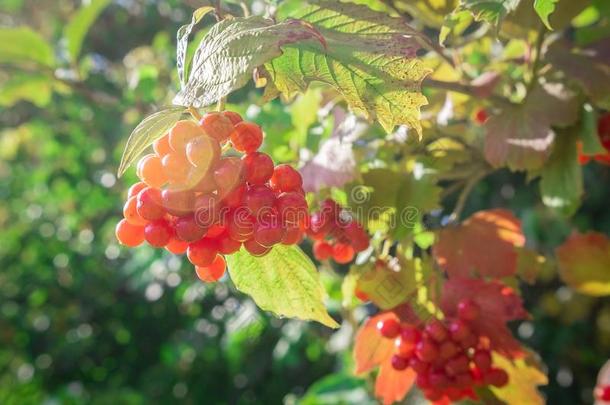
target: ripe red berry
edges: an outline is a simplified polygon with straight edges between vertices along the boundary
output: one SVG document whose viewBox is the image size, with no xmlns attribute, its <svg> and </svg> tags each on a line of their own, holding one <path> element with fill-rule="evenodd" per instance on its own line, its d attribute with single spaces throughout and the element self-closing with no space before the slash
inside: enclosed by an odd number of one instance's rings
<svg viewBox="0 0 610 405">
<path fill-rule="evenodd" d="M 492 368 L 487 372 L 483 374 L 484 383 L 488 385 L 492 385 L 497 387 L 501 387 L 505 386 L 508 382 L 509 378 L 508 374 L 504 370 L 496 368 Z"/>
<path fill-rule="evenodd" d="M 226 270 L 226 263 L 224 257 L 221 255 L 216 255 L 211 264 L 207 266 L 196 266 L 195 268 L 197 276 L 204 282 L 215 282 L 221 279 L 224 274 Z"/>
<path fill-rule="evenodd" d="M 217 239 L 218 250 L 220 254 L 227 255 L 232 254 L 240 250 L 242 243 L 231 238 L 228 234 L 223 235 Z"/>
<path fill-rule="evenodd" d="M 178 152 L 180 154 L 184 154 L 185 149 L 188 142 L 193 139 L 204 134 L 200 127 L 193 120 L 182 120 L 177 122 L 169 131 L 168 140 L 170 145 L 174 152 Z"/>
<path fill-rule="evenodd" d="M 164 156 L 161 160 L 163 171 L 171 184 L 182 184 L 186 183 L 191 173 L 193 167 L 188 161 L 184 152 L 171 152 Z"/>
<path fill-rule="evenodd" d="M 417 343 L 415 347 L 415 355 L 421 360 L 426 362 L 430 362 L 435 359 L 438 355 L 438 348 L 436 344 L 430 340 L 423 339 Z"/>
<path fill-rule="evenodd" d="M 172 149 L 169 142 L 169 134 L 167 134 L 156 140 L 153 144 L 153 148 L 156 154 L 161 158 L 172 151 Z"/>
<path fill-rule="evenodd" d="M 242 121 L 243 121 L 241 115 L 236 112 L 230 111 L 226 111 L 222 112 L 222 115 L 229 119 L 232 123 L 234 125 L 236 125 Z"/>
<path fill-rule="evenodd" d="M 270 185 L 273 190 L 283 192 L 294 191 L 298 191 L 302 186 L 302 178 L 299 172 L 297 171 L 289 165 L 285 164 L 280 164 L 274 168 L 273 173 L 269 181 Z"/>
<path fill-rule="evenodd" d="M 454 341 L 462 341 L 467 339 L 471 335 L 471 331 L 467 324 L 460 320 L 453 320 L 449 326 L 449 330 L 451 337 Z"/>
<path fill-rule="evenodd" d="M 172 253 L 176 255 L 180 255 L 185 253 L 187 250 L 189 244 L 188 243 L 177 238 L 171 238 L 167 245 L 166 244 L 165 249 Z"/>
<path fill-rule="evenodd" d="M 477 303 L 470 299 L 466 299 L 458 302 L 458 317 L 463 320 L 468 321 L 472 321 L 478 318 L 480 314 L 480 308 Z"/>
<path fill-rule="evenodd" d="M 424 390 L 431 387 L 431 385 L 429 379 L 429 373 L 427 372 L 425 373 L 419 373 L 416 378 L 416 383 L 419 388 Z"/>
<path fill-rule="evenodd" d="M 171 227 L 167 221 L 163 219 L 161 219 L 148 223 L 144 228 L 144 233 L 146 241 L 152 246 L 157 247 L 163 247 L 168 244 L 170 240 L 173 235 L 173 231 Z"/>
<path fill-rule="evenodd" d="M 142 182 L 139 182 L 135 183 L 129 188 L 127 198 L 136 197 L 139 193 L 141 191 L 147 187 L 146 183 Z"/>
<path fill-rule="evenodd" d="M 293 225 L 303 223 L 308 213 L 308 205 L 305 197 L 298 193 L 294 192 L 284 192 L 278 196 L 275 202 L 275 206 L 279 215 L 280 219 L 283 224 L 289 224 Z"/>
<path fill-rule="evenodd" d="M 164 189 L 161 193 L 162 204 L 165 210 L 172 215 L 177 216 L 184 216 L 192 214 L 194 210 L 195 198 L 195 193 L 190 190 L 180 190 Z"/>
<path fill-rule="evenodd" d="M 341 243 L 335 243 L 333 247 L 333 260 L 340 264 L 344 264 L 348 263 L 352 261 L 355 255 L 354 249 L 349 245 Z"/>
<path fill-rule="evenodd" d="M 191 140 L 186 146 L 186 156 L 189 162 L 194 166 L 200 169 L 202 173 L 205 173 L 219 161 L 221 153 L 221 146 L 217 140 L 207 135 L 201 135 Z"/>
<path fill-rule="evenodd" d="M 263 246 L 270 247 L 281 242 L 285 234 L 285 230 L 277 217 L 273 217 L 269 217 L 261 218 L 255 227 L 254 238 L 256 242 Z"/>
<path fill-rule="evenodd" d="M 258 243 L 253 239 L 249 239 L 243 243 L 244 248 L 249 252 L 252 256 L 259 257 L 266 255 L 271 249 L 271 248 L 263 246 Z"/>
<path fill-rule="evenodd" d="M 187 242 L 194 242 L 202 238 L 206 233 L 206 228 L 199 225 L 195 217 L 191 215 L 185 217 L 177 218 L 174 224 L 176 235 L 179 240 Z"/>
<path fill-rule="evenodd" d="M 448 360 L 445 366 L 445 370 L 448 375 L 453 376 L 457 375 L 461 373 L 468 372 L 469 368 L 469 361 L 467 355 L 462 354 L 452 359 Z"/>
<path fill-rule="evenodd" d="M 474 354 L 473 361 L 477 368 L 483 372 L 485 372 L 491 368 L 492 362 L 492 358 L 490 352 L 486 350 L 477 350 Z"/>
<path fill-rule="evenodd" d="M 602 385 L 595 387 L 594 391 L 595 397 L 598 401 L 610 401 L 610 384 L 606 385 Z"/>
<path fill-rule="evenodd" d="M 263 139 L 263 133 L 260 127 L 254 123 L 242 121 L 236 124 L 233 132 L 230 137 L 234 148 L 238 151 L 246 153 L 251 153 L 256 151 L 261 146 Z"/>
<path fill-rule="evenodd" d="M 334 226 L 334 219 L 326 213 L 319 211 L 313 213 L 310 218 L 310 223 L 309 225 L 312 232 L 317 233 L 324 235 L 328 234 L 332 230 Z"/>
<path fill-rule="evenodd" d="M 162 205 L 161 192 L 157 189 L 148 187 L 142 190 L 141 190 L 137 197 L 137 206 L 136 204 L 137 213 L 143 218 L 149 221 L 157 220 L 163 217 L 166 212 Z"/>
<path fill-rule="evenodd" d="M 458 387 L 463 389 L 467 389 L 471 388 L 474 384 L 474 380 L 470 372 L 463 372 L 465 373 L 461 373 L 454 376 L 455 384 Z"/>
<path fill-rule="evenodd" d="M 392 367 L 396 370 L 404 370 L 408 367 L 408 363 L 409 364 L 407 359 L 398 355 L 393 355 L 391 358 L 391 363 Z"/>
<path fill-rule="evenodd" d="M 186 186 L 191 188 L 193 191 L 202 193 L 211 194 L 219 188 L 215 180 L 213 172 L 208 172 L 204 173 L 198 168 L 193 167 L 190 172 L 186 182 Z"/>
<path fill-rule="evenodd" d="M 197 241 L 190 244 L 187 250 L 187 256 L 189 260 L 193 265 L 201 267 L 205 267 L 211 265 L 215 258 L 218 252 L 218 247 L 214 240 L 207 238 Z"/>
<path fill-rule="evenodd" d="M 437 371 L 430 373 L 429 378 L 430 385 L 435 388 L 444 388 L 448 386 L 450 382 L 450 381 L 446 374 L 445 374 L 441 371 Z"/>
<path fill-rule="evenodd" d="M 117 223 L 115 230 L 115 234 L 118 241 L 122 244 L 129 247 L 135 247 L 141 244 L 144 240 L 144 227 L 131 224 L 125 219 L 123 219 Z"/>
<path fill-rule="evenodd" d="M 216 185 L 223 190 L 233 190 L 244 182 L 244 172 L 243 163 L 241 159 L 237 157 L 227 157 L 220 159 L 214 171 L 214 180 Z"/>
<path fill-rule="evenodd" d="M 197 196 L 194 202 L 194 216 L 197 223 L 204 228 L 208 228 L 217 223 L 220 218 L 220 204 L 218 203 L 217 198 L 214 194 L 202 194 Z"/>
<path fill-rule="evenodd" d="M 420 340 L 422 336 L 421 331 L 417 328 L 415 326 L 407 325 L 408 326 L 403 326 L 400 333 L 401 338 L 414 344 L 415 344 L 420 341 Z"/>
<path fill-rule="evenodd" d="M 285 245 L 292 245 L 300 243 L 302 239 L 303 233 L 301 229 L 297 226 L 289 226 L 285 228 L 285 233 L 281 243 Z"/>
<path fill-rule="evenodd" d="M 350 243 L 357 252 L 359 252 L 367 249 L 369 245 L 369 238 L 367 234 L 364 230 L 362 226 L 354 220 L 349 222 L 343 229 L 344 234 L 350 241 Z"/>
<path fill-rule="evenodd" d="M 428 322 L 425 327 L 425 331 L 431 338 L 440 343 L 448 338 L 448 332 L 446 328 L 442 322 L 436 319 L 435 319 Z"/>
<path fill-rule="evenodd" d="M 357 288 L 354 289 L 354 294 L 359 300 L 363 302 L 367 302 L 370 301 L 370 300 L 367 294 Z"/>
<path fill-rule="evenodd" d="M 396 319 L 392 318 L 386 318 L 377 322 L 376 327 L 382 336 L 386 338 L 393 339 L 397 337 L 400 332 L 400 323 Z"/>
<path fill-rule="evenodd" d="M 415 349 L 416 344 L 407 340 L 403 340 L 400 336 L 394 340 L 395 352 L 396 353 L 406 358 L 413 356 Z"/>
<path fill-rule="evenodd" d="M 219 197 L 224 207 L 232 208 L 236 208 L 242 204 L 242 201 L 246 191 L 246 185 L 241 185 L 229 191 L 224 195 L 219 192 Z"/>
<path fill-rule="evenodd" d="M 488 113 L 487 112 L 484 108 L 480 108 L 475 112 L 474 119 L 475 123 L 481 125 L 485 123 L 489 117 Z"/>
<path fill-rule="evenodd" d="M 327 260 L 330 259 L 333 253 L 333 249 L 332 245 L 325 241 L 319 240 L 314 243 L 313 248 L 313 253 L 315 258 L 319 261 Z"/>
<path fill-rule="evenodd" d="M 159 188 L 165 184 L 168 180 L 168 178 L 165 173 L 163 167 L 161 158 L 154 154 L 150 154 L 143 157 L 138 163 L 137 170 L 138 177 L 144 182 L 151 187 Z"/>
<path fill-rule="evenodd" d="M 206 234 L 207 237 L 212 238 L 216 238 L 227 232 L 227 227 L 225 226 L 229 224 L 221 225 L 223 224 L 216 224 L 211 226 L 208 230 Z"/>
<path fill-rule="evenodd" d="M 430 365 L 428 362 L 425 362 L 416 357 L 411 357 L 409 361 L 409 365 L 416 373 L 421 374 L 426 374 L 430 367 Z"/>
<path fill-rule="evenodd" d="M 233 239 L 242 242 L 244 242 L 252 238 L 254 234 L 255 221 L 254 218 L 248 215 L 242 215 L 244 211 L 238 210 L 233 215 L 229 217 L 228 224 L 227 229 L 228 227 L 229 236 Z"/>
<path fill-rule="evenodd" d="M 444 360 L 445 360 L 449 359 L 453 357 L 461 351 L 461 348 L 453 342 L 448 340 L 445 340 L 439 347 L 439 357 Z"/>
<path fill-rule="evenodd" d="M 263 185 L 270 179 L 274 171 L 274 165 L 270 156 L 264 153 L 258 152 L 253 152 L 247 154 L 242 157 L 242 161 L 244 162 L 245 174 L 245 178 L 248 183 L 252 185 Z"/>
<path fill-rule="evenodd" d="M 231 134 L 234 130 L 234 126 L 230 119 L 225 114 L 217 112 L 213 112 L 205 114 L 198 124 L 202 127 L 206 134 L 216 139 L 221 144 L 228 140 Z"/>
<path fill-rule="evenodd" d="M 269 214 L 271 211 L 276 199 L 276 197 L 272 190 L 265 186 L 258 185 L 247 188 L 244 198 L 244 205 L 248 208 L 249 212 L 257 218 L 264 214 Z"/>
<path fill-rule="evenodd" d="M 148 221 L 144 219 L 138 214 L 137 209 L 137 197 L 133 196 L 128 199 L 123 208 L 123 216 L 130 224 L 138 226 L 144 226 Z"/>
</svg>

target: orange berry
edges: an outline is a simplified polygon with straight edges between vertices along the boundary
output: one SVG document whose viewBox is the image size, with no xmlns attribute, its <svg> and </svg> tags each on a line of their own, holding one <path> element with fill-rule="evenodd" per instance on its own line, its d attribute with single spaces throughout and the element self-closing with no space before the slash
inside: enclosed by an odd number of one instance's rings
<svg viewBox="0 0 610 405">
<path fill-rule="evenodd" d="M 221 152 L 221 147 L 217 140 L 207 135 L 203 135 L 193 139 L 186 145 L 186 154 L 187 158 L 192 165 L 200 169 L 205 173 L 213 166 L 217 163 L 220 158 Z"/>
<path fill-rule="evenodd" d="M 180 255 L 185 253 L 187 250 L 189 243 L 181 240 L 177 238 L 172 238 L 169 242 L 165 247 L 165 249 L 172 253 L 176 255 Z"/>
<path fill-rule="evenodd" d="M 239 122 L 243 121 L 241 115 L 236 112 L 230 111 L 225 111 L 221 113 L 233 123 L 233 125 L 237 125 Z"/>
<path fill-rule="evenodd" d="M 138 182 L 134 184 L 129 188 L 127 198 L 131 198 L 132 197 L 137 196 L 140 191 L 147 187 L 146 183 L 142 182 Z"/>
<path fill-rule="evenodd" d="M 161 161 L 163 166 L 164 171 L 171 184 L 172 183 L 183 183 L 186 181 L 190 171 L 192 167 L 188 161 L 185 155 L 176 152 L 172 152 L 164 156 Z"/>
<path fill-rule="evenodd" d="M 172 149 L 169 143 L 169 135 L 167 134 L 156 140 L 153 144 L 153 148 L 156 154 L 160 157 L 162 157 L 172 151 Z"/>
<path fill-rule="evenodd" d="M 118 241 L 122 244 L 129 247 L 135 247 L 141 244 L 144 240 L 144 227 L 130 224 L 126 219 L 123 219 L 117 223 L 115 230 L 115 234 Z"/>
<path fill-rule="evenodd" d="M 201 120 L 199 124 L 208 135 L 216 139 L 221 144 L 228 140 L 231 134 L 234 130 L 234 126 L 230 119 L 221 113 L 216 112 L 206 114 Z"/>
<path fill-rule="evenodd" d="M 137 211 L 137 196 L 133 196 L 128 199 L 123 208 L 123 213 L 124 217 L 130 224 L 138 226 L 142 226 L 146 225 L 148 221 L 141 217 Z"/>
<path fill-rule="evenodd" d="M 157 156 L 153 154 L 150 154 L 143 157 L 138 164 L 138 177 L 150 187 L 158 188 L 162 187 L 167 181 L 168 179 L 164 171 L 161 159 Z"/>
<path fill-rule="evenodd" d="M 243 121 L 235 125 L 235 131 L 232 132 L 231 139 L 233 146 L 237 151 L 243 152 L 248 154 L 256 151 L 261 146 L 263 139 L 263 132 L 259 126 L 251 122 L 247 122 Z"/>
<path fill-rule="evenodd" d="M 187 143 L 194 138 L 203 135 L 204 133 L 197 123 L 191 120 L 181 120 L 176 123 L 169 131 L 169 143 L 172 149 L 176 152 L 184 152 Z"/>
<path fill-rule="evenodd" d="M 217 255 L 213 261 L 209 266 L 203 267 L 196 266 L 195 268 L 197 276 L 204 282 L 215 282 L 221 279 L 225 272 L 226 268 L 226 263 L 224 257 L 221 255 Z"/>
</svg>

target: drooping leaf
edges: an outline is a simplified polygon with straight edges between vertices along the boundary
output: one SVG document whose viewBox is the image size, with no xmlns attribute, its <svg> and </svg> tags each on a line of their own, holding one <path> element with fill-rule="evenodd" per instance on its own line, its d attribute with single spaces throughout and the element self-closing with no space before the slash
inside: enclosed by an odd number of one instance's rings
<svg viewBox="0 0 610 405">
<path fill-rule="evenodd" d="M 327 47 L 314 40 L 304 41 L 286 46 L 284 54 L 265 65 L 267 75 L 275 89 L 289 97 L 306 89 L 311 82 L 318 81 L 330 85 L 344 97 L 351 108 L 371 120 L 375 119 L 389 132 L 397 125 L 406 124 L 421 134 L 420 117 L 420 107 L 428 102 L 420 92 L 421 82 L 429 71 L 416 56 L 419 45 L 416 37 L 417 33 L 400 19 L 376 12 L 364 6 L 325 0 L 311 1 L 307 7 L 300 1 L 287 3 L 277 12 L 280 18 L 289 16 L 303 19 L 314 26 L 326 39 Z"/>
<path fill-rule="evenodd" d="M 468 10 L 473 14 L 476 20 L 481 21 L 485 21 L 494 25 L 498 25 L 506 15 L 515 10 L 519 4 L 519 0 L 461 0 L 460 4 L 460 8 Z"/>
<path fill-rule="evenodd" d="M 476 274 L 487 277 L 502 278 L 516 273 L 518 256 L 515 248 L 524 246 L 525 241 L 520 222 L 510 211 L 499 209 L 476 212 L 459 226 L 443 228 L 438 235 L 438 240 L 433 249 L 433 253 L 440 267 L 447 272 L 450 277 L 471 277 Z M 484 243 L 484 247 L 480 244 Z"/>
<path fill-rule="evenodd" d="M 578 116 L 579 105 L 575 97 L 559 84 L 537 86 L 528 96 L 523 104 L 505 107 L 500 113 L 493 116 L 486 122 L 485 156 L 488 162 L 496 167 L 506 165 L 512 170 L 520 170 L 537 169 L 541 167 L 550 154 L 555 135 L 551 126 L 567 126 L 575 122 Z"/>
<path fill-rule="evenodd" d="M 441 298 L 441 307 L 446 317 L 457 317 L 457 304 L 464 299 L 473 299 L 482 309 L 479 318 L 469 324 L 475 333 L 490 338 L 493 349 L 511 358 L 519 358 L 524 355 L 520 344 L 512 335 L 506 323 L 513 320 L 526 318 L 527 314 L 522 305 L 521 299 L 513 289 L 497 281 L 488 282 L 478 279 L 453 278 L 448 280 L 444 283 Z"/>
<path fill-rule="evenodd" d="M 244 18 L 226 19 L 214 25 L 200 43 L 193 58 L 191 69 L 187 82 L 173 100 L 176 105 L 203 107 L 213 103 L 226 96 L 231 92 L 244 86 L 250 79 L 255 68 L 280 55 L 287 44 L 312 38 L 317 44 L 325 41 L 316 30 L 309 25 L 301 21 L 290 19 L 276 24 L 271 20 L 256 16 Z"/>
<path fill-rule="evenodd" d="M 558 131 L 558 135 L 550 157 L 541 172 L 540 190 L 544 204 L 557 210 L 567 216 L 572 215 L 579 207 L 581 198 L 584 192 L 582 173 L 582 168 L 578 161 L 577 145 L 576 144 L 578 132 L 576 128 L 570 128 L 566 130 Z"/>
<path fill-rule="evenodd" d="M 389 360 L 388 360 L 382 364 L 376 379 L 375 388 L 375 394 L 377 398 L 379 398 L 384 405 L 389 405 L 395 402 L 401 401 L 411 389 L 415 382 L 417 376 L 416 372 L 409 368 L 402 370 L 395 370 Z"/>
<path fill-rule="evenodd" d="M 493 364 L 507 372 L 509 376 L 509 382 L 506 386 L 499 388 L 491 386 L 490 389 L 496 398 L 507 404 L 515 404 L 542 405 L 546 403 L 545 399 L 538 390 L 539 386 L 548 384 L 548 378 L 542 370 L 542 365 L 536 360 L 535 355 L 531 351 L 526 351 L 526 357 L 518 359 L 510 359 L 497 353 L 493 352 Z"/>
<path fill-rule="evenodd" d="M 49 67 L 53 67 L 55 60 L 53 50 L 50 44 L 36 32 L 25 26 L 16 28 L 0 28 L 0 62 L 15 64 L 23 62 L 34 62 Z"/>
<path fill-rule="evenodd" d="M 549 30 L 553 30 L 549 21 L 549 16 L 555 11 L 556 3 L 560 0 L 534 0 L 534 8 L 536 12 L 539 16 L 542 21 Z"/>
<path fill-rule="evenodd" d="M 46 76 L 42 74 L 14 74 L 5 81 L 0 83 L 0 106 L 9 107 L 22 100 L 27 100 L 39 107 L 44 107 L 51 101 L 52 87 L 53 82 Z"/>
<path fill-rule="evenodd" d="M 277 316 L 295 318 L 303 320 L 314 320 L 333 328 L 339 327 L 337 323 L 329 316 L 324 305 L 325 292 L 318 275 L 316 268 L 309 258 L 297 246 L 276 245 L 268 254 L 262 257 L 254 257 L 244 250 L 238 252 L 227 257 L 227 262 L 231 278 L 236 288 L 240 291 L 251 296 L 258 306 L 265 311 L 269 311 Z"/>
<path fill-rule="evenodd" d="M 595 296 L 601 296 L 610 295 L 610 240 L 606 235 L 595 232 L 589 232 L 584 234 L 574 233 L 556 250 L 561 279 L 571 287 L 584 294 Z"/>
<path fill-rule="evenodd" d="M 74 14 L 65 28 L 64 32 L 64 36 L 66 40 L 68 53 L 72 61 L 78 60 L 82 47 L 83 42 L 92 25 L 105 8 L 110 4 L 110 0 L 92 0 L 87 5 L 82 7 Z"/>
<path fill-rule="evenodd" d="M 366 320 L 364 324 L 359 329 L 355 337 L 353 354 L 355 365 L 355 374 L 365 373 L 373 369 L 389 359 L 392 355 L 394 351 L 394 344 L 392 340 L 384 338 L 378 331 L 376 326 L 378 322 L 387 319 L 399 319 L 394 312 L 383 312 Z"/>
<path fill-rule="evenodd" d="M 180 27 L 177 32 L 176 57 L 177 55 L 176 63 L 178 75 L 182 88 L 186 85 L 187 65 L 186 57 L 188 45 L 188 40 L 194 26 L 200 22 L 205 15 L 214 10 L 214 6 L 206 6 L 196 9 L 193 13 L 191 23 Z"/>
<path fill-rule="evenodd" d="M 129 137 L 123 153 L 117 175 L 121 176 L 127 169 L 138 157 L 142 152 L 156 140 L 164 135 L 180 118 L 184 111 L 184 107 L 173 107 L 156 112 L 144 119 L 132 132 Z"/>
</svg>

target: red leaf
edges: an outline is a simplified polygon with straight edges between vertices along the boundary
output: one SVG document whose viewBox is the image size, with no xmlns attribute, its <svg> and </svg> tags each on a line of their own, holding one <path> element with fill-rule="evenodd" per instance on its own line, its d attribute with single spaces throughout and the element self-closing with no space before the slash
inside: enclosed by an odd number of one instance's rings
<svg viewBox="0 0 610 405">
<path fill-rule="evenodd" d="M 356 334 L 353 354 L 356 367 L 356 374 L 367 372 L 389 359 L 392 355 L 394 347 L 393 340 L 384 338 L 378 331 L 376 327 L 378 321 L 390 318 L 398 319 L 393 312 L 385 312 L 368 319 L 361 327 Z"/>
<path fill-rule="evenodd" d="M 457 304 L 462 300 L 467 298 L 475 301 L 481 309 L 481 315 L 470 324 L 474 332 L 489 337 L 493 349 L 511 358 L 517 358 L 522 357 L 523 351 L 518 341 L 514 338 L 506 325 L 508 321 L 527 318 L 528 314 L 523 308 L 521 298 L 509 287 L 498 281 L 492 281 L 488 282 L 476 279 L 449 279 L 443 286 L 441 308 L 447 317 L 457 317 Z"/>
<path fill-rule="evenodd" d="M 439 265 L 452 277 L 471 277 L 475 274 L 496 278 L 500 278 L 512 275 L 516 272 L 518 256 L 515 247 L 522 247 L 525 241 L 520 222 L 510 211 L 499 209 L 480 211 L 474 214 L 460 225 L 440 230 L 438 241 L 433 248 L 433 253 Z"/>
<path fill-rule="evenodd" d="M 375 389 L 375 395 L 382 400 L 384 405 L 389 405 L 395 402 L 402 400 L 413 386 L 417 374 L 410 368 L 400 371 L 394 369 L 388 359 L 381 366 L 376 380 Z"/>
</svg>

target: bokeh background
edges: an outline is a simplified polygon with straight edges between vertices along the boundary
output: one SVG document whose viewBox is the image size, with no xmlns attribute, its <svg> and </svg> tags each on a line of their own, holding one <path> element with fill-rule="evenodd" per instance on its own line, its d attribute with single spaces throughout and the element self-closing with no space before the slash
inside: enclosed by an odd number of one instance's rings
<svg viewBox="0 0 610 405">
<path fill-rule="evenodd" d="M 232 288 L 230 281 L 209 285 L 199 283 L 187 261 L 148 247 L 128 250 L 118 246 L 113 234 L 127 189 L 135 180 L 134 170 L 117 180 L 116 171 L 127 136 L 143 117 L 170 102 L 178 82 L 175 67 L 175 32 L 204 1 L 113 0 L 96 15 L 80 15 L 82 24 L 71 24 L 81 5 L 79 1 L 1 0 L 0 26 L 28 26 L 48 43 L 52 53 L 32 63 L 14 56 L 38 50 L 22 38 L 0 53 L 0 404 L 152 404 L 156 403 L 213 404 L 306 404 L 375 403 L 367 392 L 372 380 L 353 378 L 350 346 L 353 330 L 348 323 L 336 333 L 315 323 L 275 319 L 256 310 L 252 302 Z M 551 266 L 535 286 L 523 286 L 524 298 L 533 320 L 514 325 L 515 333 L 541 356 L 548 369 L 551 384 L 543 389 L 551 404 L 591 403 L 596 373 L 610 353 L 610 300 L 581 296 L 561 284 Z M 541 206 L 536 184 L 506 171 L 497 172 L 478 186 L 470 198 L 464 214 L 488 207 L 509 207 L 522 219 L 530 246 L 549 254 L 574 228 L 598 230 L 610 234 L 610 168 L 590 163 L 585 169 L 586 199 L 575 217 L 568 221 Z M 313 149 L 331 132 L 332 114 L 319 121 L 316 114 L 324 101 L 315 96 L 301 97 L 293 107 L 277 101 L 258 107 L 259 91 L 250 86 L 230 96 L 229 106 L 266 128 L 265 149 L 278 161 L 297 161 L 297 146 Z M 340 278 L 324 274 L 331 314 L 340 319 Z M 76 53 L 65 36 L 83 31 L 82 49 Z M 357 321 L 373 309 L 364 307 L 352 314 Z M 448 212 L 454 201 L 446 201 Z"/>
</svg>

